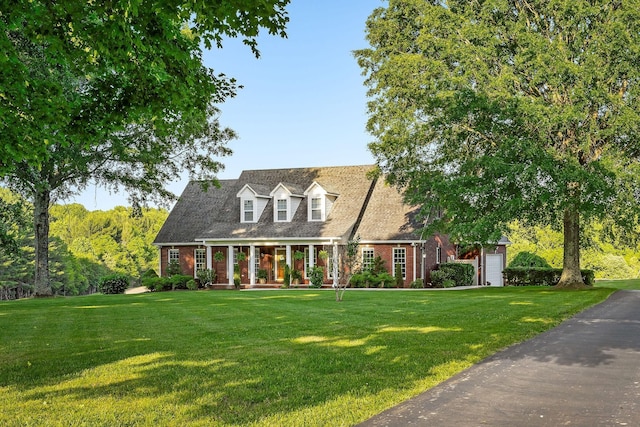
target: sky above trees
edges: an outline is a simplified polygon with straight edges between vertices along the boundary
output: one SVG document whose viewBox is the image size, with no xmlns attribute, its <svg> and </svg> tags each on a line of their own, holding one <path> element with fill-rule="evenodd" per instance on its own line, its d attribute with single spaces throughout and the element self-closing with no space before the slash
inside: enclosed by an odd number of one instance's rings
<svg viewBox="0 0 640 427">
<path fill-rule="evenodd" d="M 290 19 L 287 28 L 287 40 L 263 34 L 257 39 L 261 57 L 256 59 L 249 48 L 239 40 L 224 40 L 223 49 L 208 50 L 203 61 L 216 72 L 236 78 L 239 84 L 244 86 L 234 98 L 219 106 L 222 111 L 220 122 L 238 132 L 239 138 L 228 145 L 235 153 L 221 160 L 227 166 L 218 177 L 225 179 L 237 178 L 242 170 L 291 167 L 326 166 L 373 163 L 373 158 L 366 147 L 372 138 L 366 131 L 366 99 L 362 76 L 352 51 L 366 47 L 365 32 L 365 21 L 374 9 L 387 4 L 385 0 L 369 0 L 312 2 L 295 0 L 287 7 Z M 70 200 L 80 203 L 91 210 L 106 210 L 118 205 L 129 205 L 125 194 L 112 194 L 90 185 L 82 194 Z M 187 182 L 186 175 L 178 178 L 168 188 L 179 195 Z"/>
</svg>

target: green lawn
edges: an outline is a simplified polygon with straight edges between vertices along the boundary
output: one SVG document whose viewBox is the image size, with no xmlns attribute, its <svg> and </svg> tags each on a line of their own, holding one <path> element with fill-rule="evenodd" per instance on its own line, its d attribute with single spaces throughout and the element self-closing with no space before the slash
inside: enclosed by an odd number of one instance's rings
<svg viewBox="0 0 640 427">
<path fill-rule="evenodd" d="M 547 288 L 492 288 L 445 291 L 347 291 L 344 302 L 335 303 L 333 291 L 315 290 L 265 291 L 194 291 L 114 296 L 108 295 L 1 302 L 0 310 L 0 426 L 48 425 L 73 426 L 136 425 L 150 426 L 185 425 L 328 426 L 353 425 L 427 389 L 505 347 L 538 334 L 571 315 L 606 298 L 614 289 L 600 285 L 589 291 L 554 291 Z"/>
</svg>

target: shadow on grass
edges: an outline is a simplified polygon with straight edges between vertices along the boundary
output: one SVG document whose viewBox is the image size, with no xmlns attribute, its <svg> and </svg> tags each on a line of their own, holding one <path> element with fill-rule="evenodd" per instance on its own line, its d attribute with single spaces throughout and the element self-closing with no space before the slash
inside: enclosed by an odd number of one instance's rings
<svg viewBox="0 0 640 427">
<path fill-rule="evenodd" d="M 398 397 L 435 384 L 504 347 L 548 328 L 563 310 L 575 309 L 579 304 L 550 291 L 504 291 L 484 289 L 454 293 L 358 293 L 338 305 L 330 293 L 281 295 L 270 292 L 258 293 L 213 292 L 88 298 L 84 300 L 51 300 L 46 307 L 33 303 L 31 310 L 11 311 L 8 317 L 22 325 L 3 341 L 0 358 L 5 363 L 0 368 L 0 385 L 13 394 L 8 400 L 25 401 L 36 417 L 43 401 L 61 401 L 65 406 L 85 405 L 84 418 L 101 423 L 105 411 L 138 411 L 147 423 L 158 414 L 171 415 L 176 422 L 243 424 L 324 405 L 350 396 L 366 400 L 385 393 Z M 107 398 L 129 403 L 114 403 L 112 408 L 92 409 L 92 403 Z M 357 408 L 370 416 L 375 408 Z M 591 296 L 594 301 L 604 296 L 603 292 Z"/>
</svg>

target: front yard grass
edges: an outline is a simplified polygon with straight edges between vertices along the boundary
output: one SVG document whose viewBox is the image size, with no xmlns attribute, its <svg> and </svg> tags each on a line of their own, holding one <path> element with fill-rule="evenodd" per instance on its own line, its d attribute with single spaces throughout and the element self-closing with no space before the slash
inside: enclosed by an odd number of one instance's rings
<svg viewBox="0 0 640 427">
<path fill-rule="evenodd" d="M 614 289 L 600 286 L 584 291 L 556 291 L 545 288 L 489 288 L 447 291 L 347 291 L 344 302 L 337 303 L 331 290 L 263 291 L 212 291 L 176 292 L 133 295 L 98 295 L 79 297 L 0 302 L 0 425 L 119 426 L 347 426 L 356 424 L 439 383 L 501 349 L 534 336 L 587 307 L 604 300 Z"/>
</svg>

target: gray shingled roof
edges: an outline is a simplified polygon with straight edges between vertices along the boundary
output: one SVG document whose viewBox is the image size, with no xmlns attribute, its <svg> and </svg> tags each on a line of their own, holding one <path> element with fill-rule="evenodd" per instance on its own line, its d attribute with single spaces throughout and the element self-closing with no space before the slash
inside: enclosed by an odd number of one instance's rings
<svg viewBox="0 0 640 427">
<path fill-rule="evenodd" d="M 228 239 L 343 238 L 350 238 L 354 226 L 360 220 L 357 234 L 364 240 L 416 240 L 410 220 L 413 210 L 403 204 L 399 193 L 379 180 L 375 183 L 366 176 L 373 166 L 357 166 L 256 170 L 244 171 L 237 180 L 221 181 L 221 188 L 211 188 L 206 192 L 196 183 L 189 184 L 176 204 L 154 242 L 158 244 L 192 242 L 196 239 L 224 240 Z M 259 221 L 254 224 L 240 223 L 240 203 L 236 193 L 245 186 L 275 189 L 279 183 L 303 192 L 315 181 L 328 191 L 338 196 L 325 222 L 307 222 L 307 198 L 303 199 L 290 223 L 273 222 L 273 200 L 269 201 Z M 369 205 L 361 218 L 362 208 L 369 195 Z"/>
</svg>

